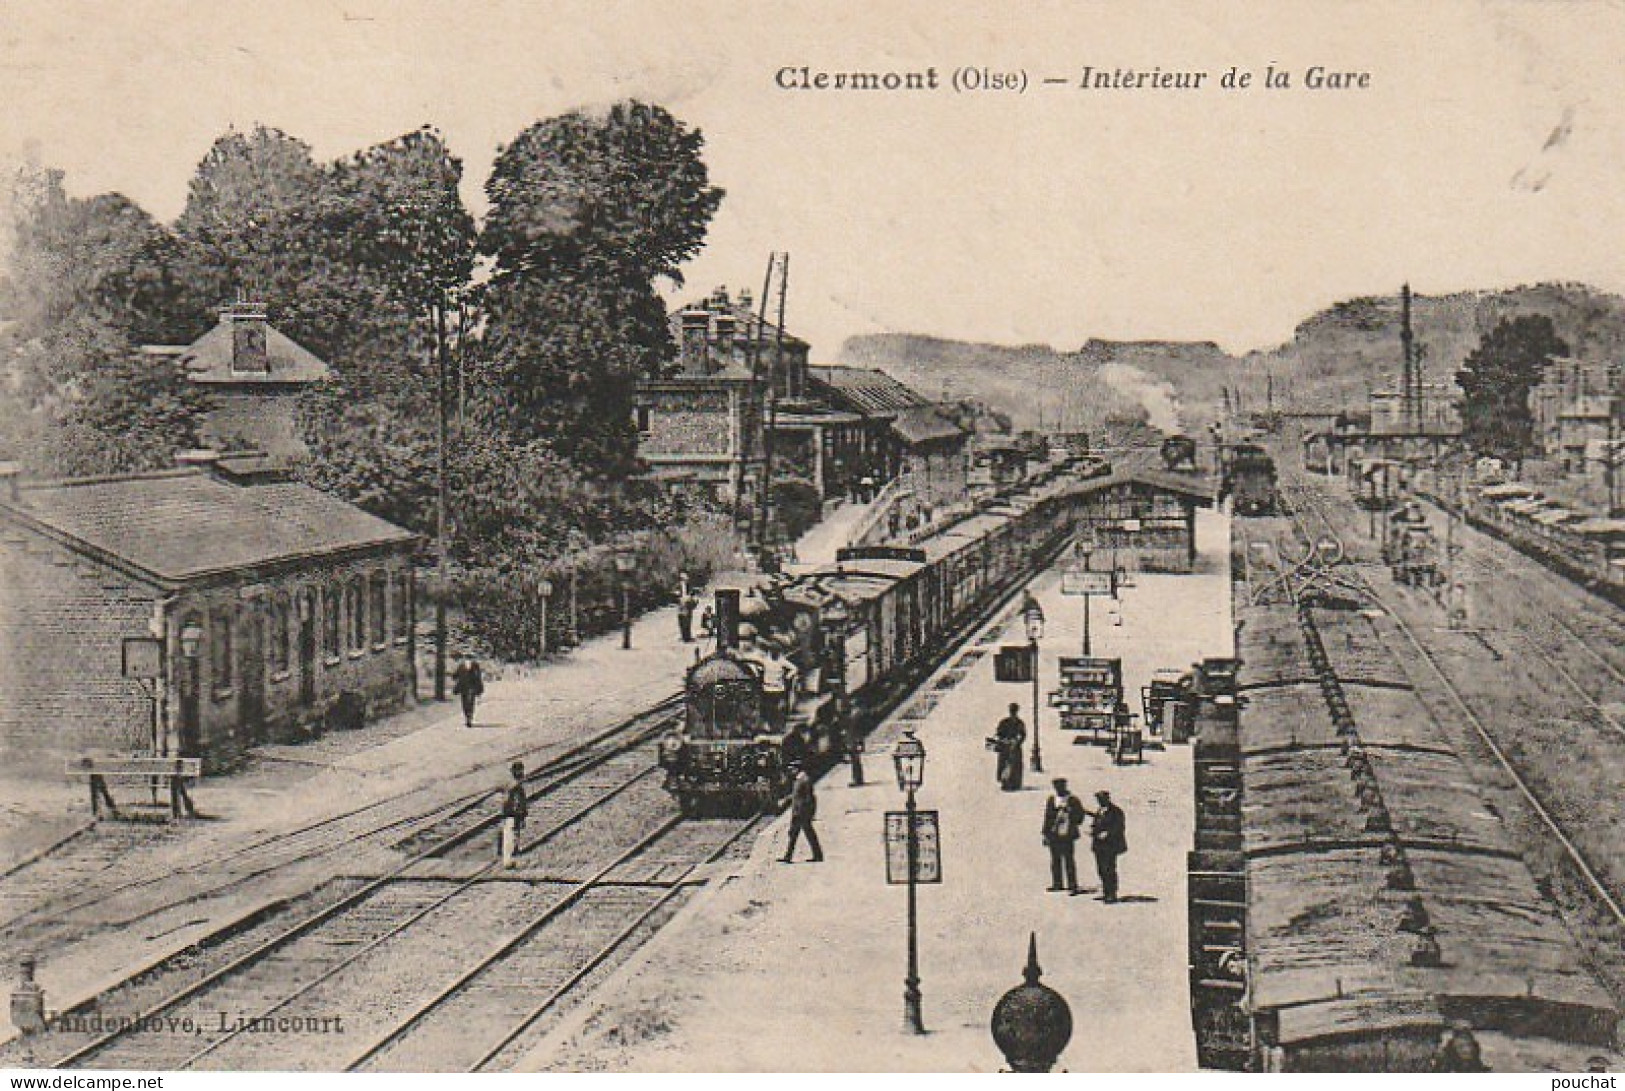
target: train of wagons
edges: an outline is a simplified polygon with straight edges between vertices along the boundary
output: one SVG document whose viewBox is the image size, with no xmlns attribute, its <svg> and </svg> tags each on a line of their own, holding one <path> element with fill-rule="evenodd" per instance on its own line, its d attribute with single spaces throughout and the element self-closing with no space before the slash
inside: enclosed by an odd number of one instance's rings
<svg viewBox="0 0 1625 1091">
<path fill-rule="evenodd" d="M 794 576 L 751 577 L 716 591 L 717 649 L 686 672 L 684 723 L 663 740 L 659 753 L 668 789 L 688 814 L 772 808 L 788 793 L 792 765 L 832 763 L 902 690 L 918 681 L 947 646 L 1060 549 L 1072 531 L 1074 504 L 1067 498 L 1077 478 L 1109 474 L 1110 466 L 1092 459 L 1055 467 L 957 523 L 912 543 L 842 549 L 838 561 Z"/>
<path fill-rule="evenodd" d="M 1625 604 L 1625 521 L 1576 512 L 1527 485 L 1513 482 L 1493 484 L 1467 490 L 1460 502 L 1460 512 L 1469 523 L 1489 532 L 1590 589 Z M 1455 505 L 1452 490 L 1425 487 L 1421 490 L 1446 507 Z"/>
<path fill-rule="evenodd" d="M 1249 607 L 1243 613 L 1232 670 L 1199 672 L 1195 761 L 1196 829 L 1188 876 L 1190 997 L 1199 1061 L 1206 1068 L 1257 1071 L 1580 1071 L 1619 1065 L 1620 1012 L 1464 763 L 1437 732 L 1408 672 L 1362 612 L 1326 602 Z"/>
</svg>

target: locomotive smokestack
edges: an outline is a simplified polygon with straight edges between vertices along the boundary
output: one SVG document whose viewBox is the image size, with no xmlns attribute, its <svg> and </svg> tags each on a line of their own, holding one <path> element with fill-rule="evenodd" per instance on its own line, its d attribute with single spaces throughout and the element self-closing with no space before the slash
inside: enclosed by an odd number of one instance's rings
<svg viewBox="0 0 1625 1091">
<path fill-rule="evenodd" d="M 717 633 L 717 647 L 719 651 L 735 648 L 739 646 L 740 608 L 740 591 L 736 588 L 718 588 L 715 597 L 715 606 Z"/>
</svg>

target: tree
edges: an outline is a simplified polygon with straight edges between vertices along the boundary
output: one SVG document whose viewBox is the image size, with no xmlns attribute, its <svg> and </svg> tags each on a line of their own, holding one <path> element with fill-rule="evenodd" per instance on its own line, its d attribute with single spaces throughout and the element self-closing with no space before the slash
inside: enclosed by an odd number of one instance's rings
<svg viewBox="0 0 1625 1091">
<path fill-rule="evenodd" d="M 710 184 L 701 153 L 704 139 L 658 106 L 624 101 L 600 116 L 578 111 L 534 124 L 500 152 L 486 187 L 491 205 L 480 239 L 481 250 L 495 261 L 486 293 L 489 365 L 485 380 L 505 392 L 510 408 L 505 421 L 518 437 L 544 439 L 587 473 L 621 479 L 636 469 L 636 435 L 631 423 L 631 385 L 640 376 L 655 374 L 674 349 L 654 281 L 662 277 L 680 285 L 682 263 L 698 253 L 723 192 Z"/>
<path fill-rule="evenodd" d="M 204 402 L 173 360 L 137 355 L 135 346 L 158 324 L 169 297 L 165 289 L 168 232 L 131 201 L 116 193 L 80 199 L 67 196 L 59 171 L 41 171 L 19 178 L 14 197 L 11 274 L 0 286 L 0 316 L 10 321 L 0 342 L 3 355 L 5 415 L 19 430 L 8 453 L 38 472 L 74 475 L 148 469 L 169 465 L 176 450 L 196 446 Z"/>
<path fill-rule="evenodd" d="M 1543 315 L 1531 315 L 1502 320 L 1482 338 L 1455 378 L 1463 393 L 1462 414 L 1463 438 L 1472 450 L 1517 464 L 1533 450 L 1533 419 L 1528 396 L 1553 358 L 1569 354 L 1569 346 L 1557 334 L 1552 319 Z"/>
</svg>

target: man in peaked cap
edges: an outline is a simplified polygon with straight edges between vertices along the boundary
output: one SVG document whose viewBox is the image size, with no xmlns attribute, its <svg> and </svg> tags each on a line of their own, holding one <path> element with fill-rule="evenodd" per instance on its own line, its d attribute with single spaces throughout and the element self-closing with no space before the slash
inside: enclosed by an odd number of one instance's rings
<svg viewBox="0 0 1625 1091">
<path fill-rule="evenodd" d="M 1127 851 L 1126 836 L 1126 817 L 1123 811 L 1112 802 L 1109 791 L 1101 790 L 1095 794 L 1100 808 L 1092 814 L 1091 845 L 1102 886 L 1102 900 L 1107 903 L 1118 902 L 1117 858 Z"/>
<path fill-rule="evenodd" d="M 1080 834 L 1085 812 L 1082 802 L 1069 793 L 1066 778 L 1053 778 L 1054 793 L 1046 802 L 1042 835 L 1044 843 L 1049 848 L 1052 880 L 1049 890 L 1053 892 L 1065 890 L 1075 895 L 1079 893 L 1075 855 L 1075 847 Z"/>
</svg>

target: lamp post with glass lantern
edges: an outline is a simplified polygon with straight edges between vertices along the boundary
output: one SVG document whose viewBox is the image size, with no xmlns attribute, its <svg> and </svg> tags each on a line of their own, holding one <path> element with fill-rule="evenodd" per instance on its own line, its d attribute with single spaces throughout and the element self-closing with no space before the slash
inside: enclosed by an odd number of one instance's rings
<svg viewBox="0 0 1625 1091">
<path fill-rule="evenodd" d="M 1030 649 L 1032 676 L 1032 697 L 1033 743 L 1031 759 L 1031 771 L 1043 773 L 1039 727 L 1040 707 L 1039 654 L 1039 642 L 1044 632 L 1045 616 L 1036 599 L 1030 597 L 1023 616 Z"/>
<path fill-rule="evenodd" d="M 1086 593 L 1083 597 L 1083 614 L 1082 655 L 1086 657 L 1091 656 L 1091 619 L 1090 600 L 1091 596 Z M 1082 560 L 1084 572 L 1092 571 L 1091 566 L 1094 544 L 1086 540 L 1078 544 L 1077 551 Z"/>
<path fill-rule="evenodd" d="M 631 636 L 630 579 L 637 566 L 637 559 L 630 547 L 622 547 L 615 552 L 613 559 L 621 594 L 622 618 L 622 650 L 628 650 L 632 648 Z"/>
<path fill-rule="evenodd" d="M 200 656 L 203 633 L 201 625 L 195 620 L 188 620 L 180 630 L 179 639 L 182 656 L 186 664 L 185 688 L 182 697 L 181 708 L 182 718 L 179 745 L 180 757 L 191 757 L 196 755 L 188 752 L 196 742 L 196 736 L 200 728 Z"/>
<path fill-rule="evenodd" d="M 539 649 L 539 658 L 545 659 L 549 651 L 548 626 L 548 613 L 549 601 L 554 591 L 553 583 L 544 576 L 537 580 L 536 589 L 539 601 L 540 624 Z"/>
<path fill-rule="evenodd" d="M 918 968 L 917 922 L 917 889 L 918 847 L 915 793 L 922 783 L 926 754 L 925 747 L 909 729 L 893 748 L 893 757 L 899 789 L 905 792 L 907 861 L 907 932 L 908 962 L 905 990 L 904 1031 L 924 1035 L 921 1007 L 922 998 Z"/>
</svg>

